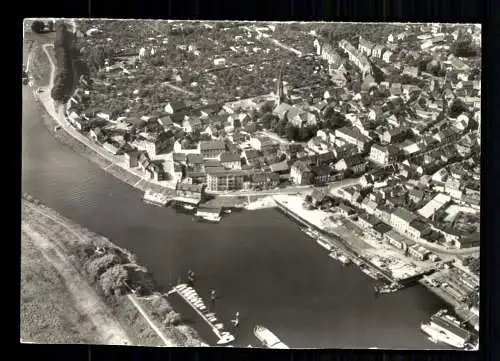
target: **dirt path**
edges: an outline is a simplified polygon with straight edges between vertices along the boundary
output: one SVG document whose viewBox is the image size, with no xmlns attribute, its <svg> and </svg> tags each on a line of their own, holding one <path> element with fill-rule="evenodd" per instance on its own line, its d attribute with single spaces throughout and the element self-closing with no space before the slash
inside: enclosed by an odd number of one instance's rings
<svg viewBox="0 0 500 361">
<path fill-rule="evenodd" d="M 137 301 L 133 295 L 128 295 L 128 298 L 144 318 L 145 320 L 155 332 L 163 341 L 167 347 L 174 347 L 179 346 L 171 340 L 157 327 Z M 61 220 L 35 207 L 28 203 L 23 203 L 28 207 L 34 211 L 60 225 L 72 234 L 83 243 L 86 242 L 80 234 L 69 227 Z M 59 257 L 59 262 L 63 261 L 67 266 L 71 267 L 78 277 L 81 278 L 77 271 L 71 263 L 67 261 L 68 257 L 65 257 L 57 248 L 57 246 L 53 245 L 50 241 L 42 237 L 38 237 L 33 239 L 34 244 L 37 245 L 37 240 L 42 242 L 38 243 L 47 249 L 54 250 Z M 84 282 L 87 287 L 90 291 L 90 295 L 94 297 L 98 297 L 85 280 L 79 282 Z M 58 265 L 51 260 L 53 259 L 48 259 L 61 273 L 64 276 L 63 272 L 56 266 Z M 126 343 L 119 343 L 122 344 L 131 344 L 130 340 Z M 72 290 L 69 282 L 68 287 L 72 292 Z M 31 232 L 27 234 L 31 236 Z M 41 251 L 45 254 L 42 248 Z M 74 285 L 80 283 L 76 282 Z M 95 301 L 98 302 L 99 298 Z M 89 317 L 93 317 L 90 314 Z M 96 327 L 100 327 L 97 324 Z M 105 342 L 110 344 L 110 342 Z"/>
<path fill-rule="evenodd" d="M 33 243 L 41 252 L 46 260 L 54 266 L 63 278 L 69 291 L 74 297 L 76 306 L 84 314 L 86 314 L 95 326 L 104 344 L 119 345 L 132 345 L 132 343 L 124 331 L 121 326 L 95 292 L 81 276 L 68 259 L 67 255 L 63 254 L 52 242 L 36 231 L 35 232 L 27 222 L 23 222 L 21 229 L 29 236 Z"/>
</svg>

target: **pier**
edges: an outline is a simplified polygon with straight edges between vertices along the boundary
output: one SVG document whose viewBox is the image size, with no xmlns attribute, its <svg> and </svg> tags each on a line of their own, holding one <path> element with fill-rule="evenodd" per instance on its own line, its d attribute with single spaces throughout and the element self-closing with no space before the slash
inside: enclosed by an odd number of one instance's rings
<svg viewBox="0 0 500 361">
<path fill-rule="evenodd" d="M 209 316 L 210 313 L 204 305 L 204 303 L 198 295 L 196 291 L 192 288 L 185 284 L 181 284 L 174 287 L 172 291 L 178 294 L 187 304 L 193 308 L 198 315 L 209 325 L 213 332 L 219 340 L 217 343 L 221 345 L 230 343 L 236 339 L 232 334 L 228 332 L 223 330 L 223 324 L 219 321 L 217 319 L 214 314 L 211 316 Z M 186 292 L 190 292 L 190 295 L 194 296 L 197 299 L 194 301 L 187 296 Z M 199 307 L 201 303 L 202 307 Z"/>
</svg>

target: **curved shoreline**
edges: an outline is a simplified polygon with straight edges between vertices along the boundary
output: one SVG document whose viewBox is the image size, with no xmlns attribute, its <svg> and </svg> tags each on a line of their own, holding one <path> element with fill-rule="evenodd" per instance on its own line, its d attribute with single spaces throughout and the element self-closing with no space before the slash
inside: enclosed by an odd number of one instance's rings
<svg viewBox="0 0 500 361">
<path fill-rule="evenodd" d="M 138 344 L 147 341 L 149 346 L 164 346 L 168 347 L 185 346 L 199 346 L 203 343 L 196 331 L 185 324 L 163 326 L 161 321 L 151 316 L 156 310 L 150 300 L 162 298 L 161 294 L 153 290 L 149 296 L 143 297 L 130 293 L 123 296 L 110 303 L 102 296 L 102 292 L 95 282 L 89 282 L 84 263 L 88 261 L 88 257 L 82 255 L 81 250 L 89 248 L 102 248 L 112 252 L 117 252 L 126 264 L 135 265 L 140 268 L 142 272 L 148 272 L 145 268 L 136 264 L 136 256 L 129 251 L 117 245 L 107 238 L 97 234 L 66 218 L 25 192 L 21 198 L 23 214 L 23 230 L 33 234 L 33 238 L 39 249 L 45 253 L 49 252 L 47 258 L 67 281 L 68 286 L 79 302 L 83 307 L 86 313 L 95 318 L 106 339 L 113 344 L 132 345 L 135 338 Z M 140 315 L 145 323 L 137 326 L 136 321 L 130 322 L 129 317 L 135 313 Z M 34 223 L 39 223 L 46 228 L 50 226 L 50 232 L 46 234 L 37 230 L 38 226 Z M 95 295 L 87 303 L 84 293 Z M 28 214 L 33 212 L 39 215 L 36 220 Z M 170 308 L 168 301 L 163 298 L 162 303 Z M 110 306 L 112 315 L 104 311 Z M 144 335 L 144 327 L 148 328 L 149 334 Z M 157 337 L 156 341 L 150 340 L 153 335 Z M 124 326 L 122 330 L 117 321 Z M 93 305 L 98 306 L 96 312 Z M 113 321 L 113 316 L 118 319 Z"/>
</svg>

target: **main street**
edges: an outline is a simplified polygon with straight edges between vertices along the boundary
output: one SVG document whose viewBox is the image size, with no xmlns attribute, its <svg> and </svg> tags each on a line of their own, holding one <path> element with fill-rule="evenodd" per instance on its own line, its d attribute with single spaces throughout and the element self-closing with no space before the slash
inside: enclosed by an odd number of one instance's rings
<svg viewBox="0 0 500 361">
<path fill-rule="evenodd" d="M 328 193 L 331 193 L 337 189 L 342 188 L 356 184 L 359 182 L 359 178 L 353 178 L 351 179 L 345 179 L 340 181 L 332 182 L 324 186 L 320 187 L 316 187 L 312 185 L 299 186 L 299 185 L 269 190 L 261 191 L 249 190 L 245 190 L 229 192 L 207 192 L 207 193 L 223 197 L 257 196 L 265 196 L 283 194 L 293 195 L 294 194 L 310 194 L 314 189 L 318 189 Z"/>
</svg>

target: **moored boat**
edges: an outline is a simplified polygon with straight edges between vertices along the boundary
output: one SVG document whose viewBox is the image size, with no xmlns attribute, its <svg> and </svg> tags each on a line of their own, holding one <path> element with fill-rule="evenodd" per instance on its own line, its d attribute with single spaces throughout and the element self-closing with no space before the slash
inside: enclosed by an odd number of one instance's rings
<svg viewBox="0 0 500 361">
<path fill-rule="evenodd" d="M 344 254 L 339 254 L 338 259 L 343 265 L 349 265 L 351 262 L 351 260 Z"/>
<path fill-rule="evenodd" d="M 329 251 L 333 250 L 332 249 L 332 246 L 327 242 L 322 239 L 318 239 L 320 238 L 316 239 L 316 242 L 321 246 Z"/>
<path fill-rule="evenodd" d="M 260 325 L 256 325 L 254 329 L 254 334 L 262 343 L 265 347 L 270 348 L 284 349 L 288 349 L 289 347 L 282 342 L 281 341 L 277 336 L 268 329 L 265 327 Z"/>
<path fill-rule="evenodd" d="M 395 292 L 403 288 L 403 287 L 400 283 L 394 282 L 393 283 L 384 285 L 382 286 L 375 286 L 375 292 L 381 294 L 385 294 Z"/>
<path fill-rule="evenodd" d="M 461 323 L 453 316 L 448 314 L 446 310 L 440 310 L 430 318 L 429 322 L 423 323 L 421 325 L 421 330 L 429 336 L 432 341 L 437 343 L 440 342 L 461 349 L 468 347 L 472 338 L 472 333 L 462 327 Z"/>
<path fill-rule="evenodd" d="M 153 191 L 149 189 L 145 191 L 143 198 L 143 200 L 147 203 L 162 207 L 166 206 L 168 202 L 168 198 L 164 195 L 160 193 L 153 192 Z"/>
</svg>

